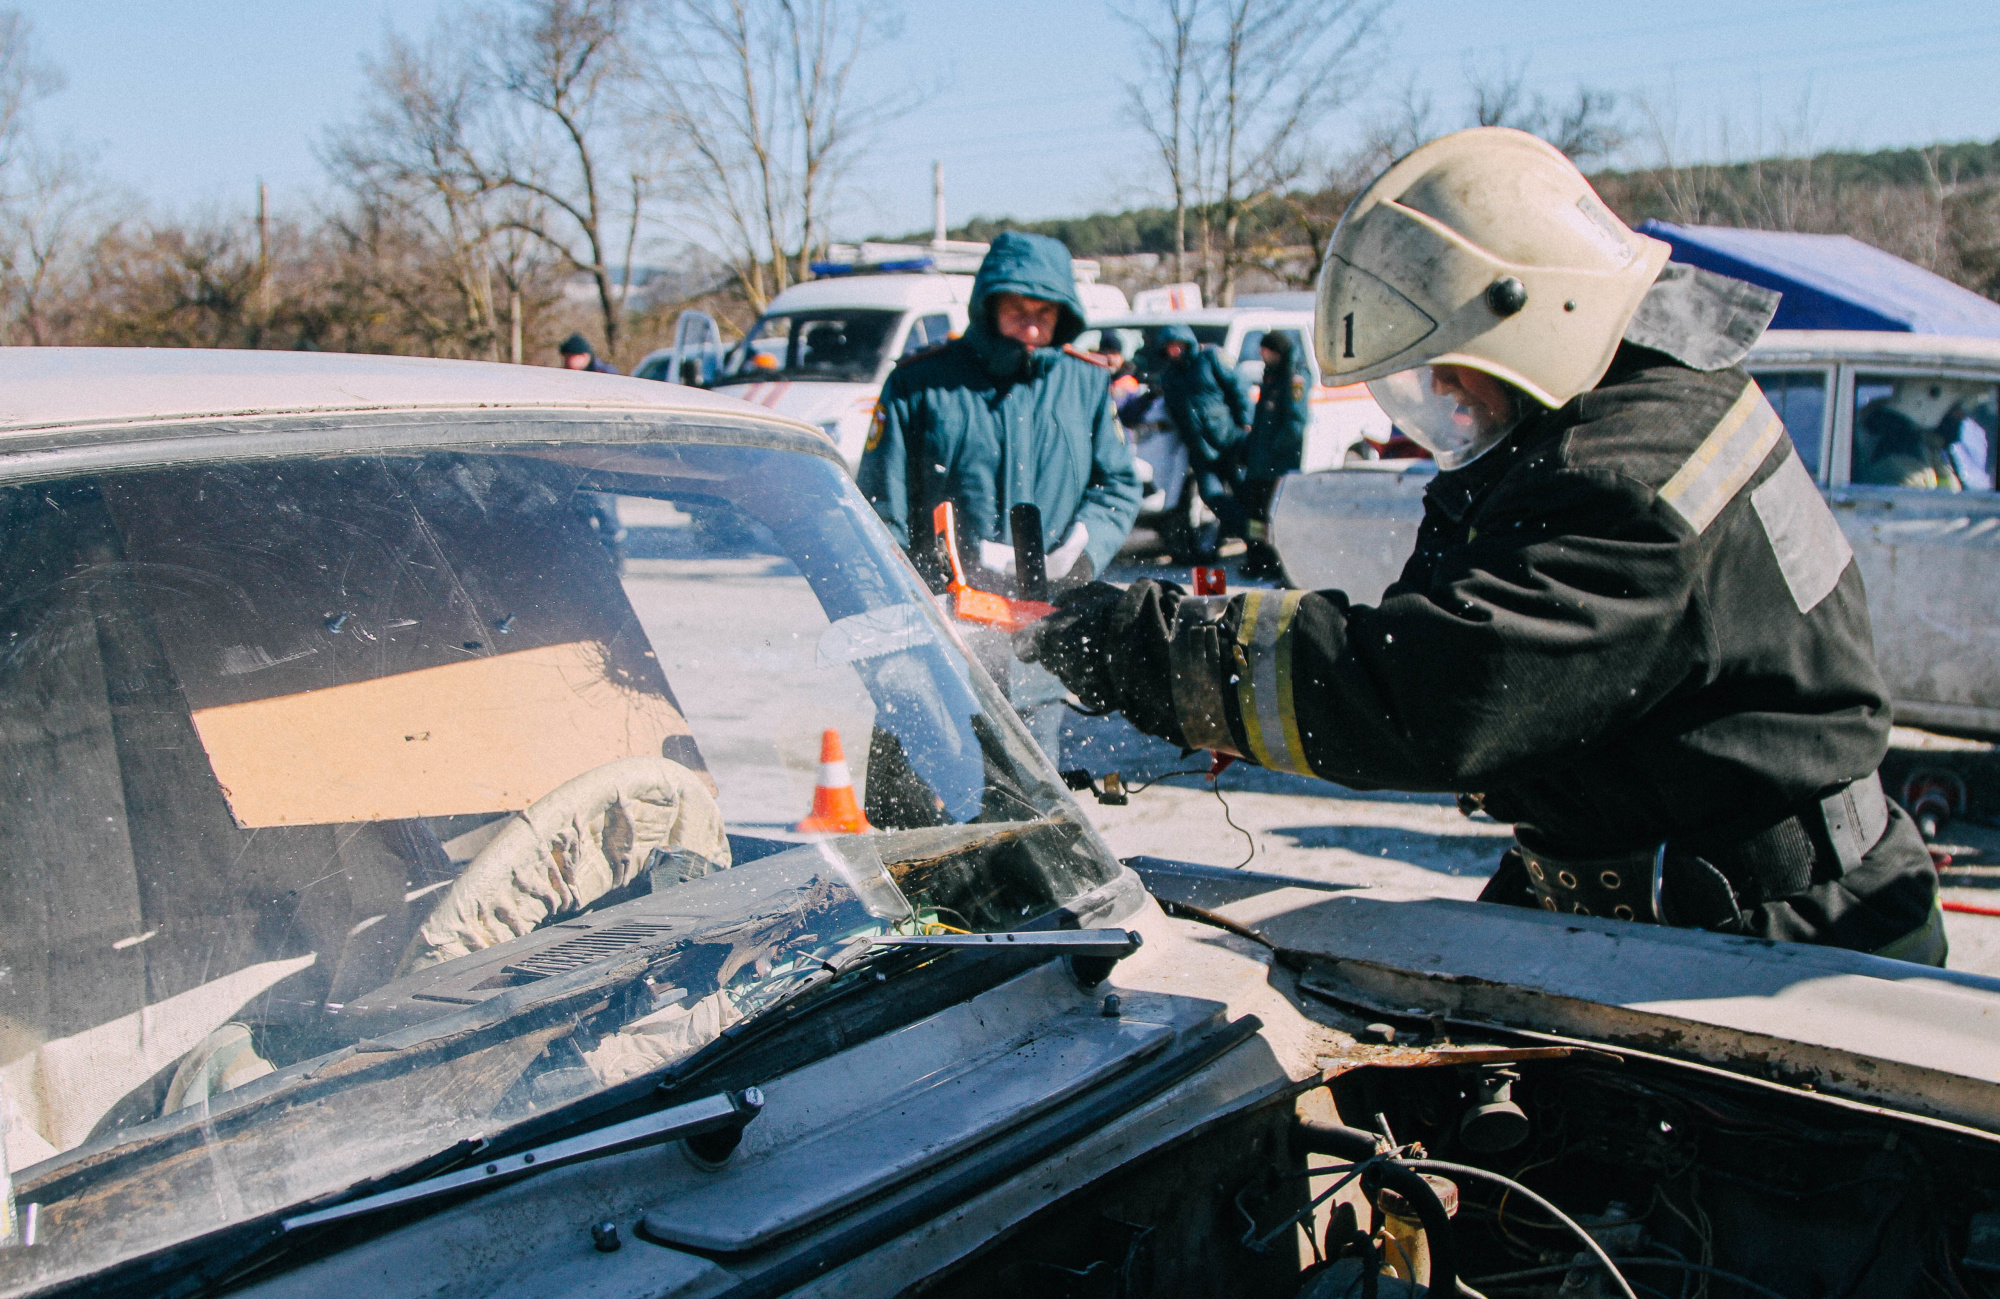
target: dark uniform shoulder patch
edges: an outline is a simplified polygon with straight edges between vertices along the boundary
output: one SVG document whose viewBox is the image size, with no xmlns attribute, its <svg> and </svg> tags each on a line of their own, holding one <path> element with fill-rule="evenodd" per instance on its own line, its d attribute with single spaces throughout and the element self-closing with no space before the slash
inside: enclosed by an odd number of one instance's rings
<svg viewBox="0 0 2000 1299">
<path fill-rule="evenodd" d="M 1079 348 L 1071 344 L 1063 344 L 1062 351 L 1067 355 L 1101 368 L 1108 369 L 1114 368 L 1113 363 L 1107 356 Z"/>
</svg>

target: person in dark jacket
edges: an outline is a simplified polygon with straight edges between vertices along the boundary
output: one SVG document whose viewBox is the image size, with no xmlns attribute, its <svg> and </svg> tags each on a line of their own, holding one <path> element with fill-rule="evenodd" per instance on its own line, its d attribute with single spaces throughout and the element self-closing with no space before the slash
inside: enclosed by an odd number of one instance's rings
<svg viewBox="0 0 2000 1299">
<path fill-rule="evenodd" d="M 627 535 L 619 516 L 616 496 L 607 493 L 577 492 L 574 497 L 576 512 L 598 535 L 620 573 L 625 571 L 624 541 Z M 618 375 L 620 371 L 596 357 L 591 344 L 579 333 L 573 333 L 558 348 L 565 368 L 574 371 Z"/>
<path fill-rule="evenodd" d="M 1297 355 L 1297 335 L 1283 331 L 1266 332 L 1260 342 L 1263 369 L 1253 421 L 1246 445 L 1244 477 L 1239 493 L 1246 517 L 1246 537 L 1251 547 L 1244 566 L 1253 576 L 1278 570 L 1277 559 L 1268 542 L 1269 507 L 1279 479 L 1301 467 L 1306 429 L 1310 421 L 1309 375 Z"/>
<path fill-rule="evenodd" d="M 572 333 L 559 347 L 559 354 L 562 358 L 564 367 L 571 370 L 615 375 L 621 373 L 617 368 L 597 358 L 591 345 L 581 333 Z"/>
<path fill-rule="evenodd" d="M 1138 473 L 1109 399 L 1110 372 L 1092 356 L 1069 345 L 1085 328 L 1068 249 L 1047 237 L 1008 232 L 995 237 L 974 281 L 965 336 L 903 359 L 884 385 L 856 479 L 865 495 L 921 568 L 937 582 L 931 526 L 934 505 L 954 502 L 961 554 L 984 570 L 979 582 L 1004 590 L 1012 580 L 1011 507 L 1028 502 L 1040 509 L 1050 581 L 1075 585 L 1106 569 L 1138 516 Z M 1013 660 L 1003 643 L 994 644 L 991 664 L 1040 742 L 1053 753 L 1063 691 L 1049 674 Z M 976 649 L 988 639 L 974 634 Z"/>
<path fill-rule="evenodd" d="M 1213 562 L 1222 536 L 1245 536 L 1245 516 L 1234 490 L 1242 444 L 1252 417 L 1248 392 L 1239 375 L 1215 348 L 1200 346 L 1190 327 L 1172 324 L 1159 332 L 1152 345 L 1157 357 L 1154 378 L 1169 417 L 1188 452 L 1190 477 L 1203 501 L 1217 518 L 1203 530 L 1197 544 L 1196 562 Z"/>
<path fill-rule="evenodd" d="M 1513 826 L 1516 840 L 1481 897 L 1568 914 L 1676 924 L 1942 964 L 1946 953 L 1934 866 L 1908 814 L 1885 798 L 1877 774 L 1891 720 L 1853 554 L 1771 407 L 1739 364 L 1776 310 L 1773 293 L 1666 261 L 1667 248 L 1624 227 L 1559 151 L 1522 132 L 1485 128 L 1435 140 L 1394 165 L 1350 208 L 1334 238 L 1319 292 L 1319 361 L 1330 382 L 1364 381 L 1398 424 L 1439 459 L 1412 557 L 1373 608 L 1337 592 L 1264 592 L 1197 600 L 1164 583 L 1086 587 L 1020 639 L 1020 651 L 1053 668 L 1090 707 L 1116 706 L 1148 733 L 1355 787 L 1447 792 Z"/>
</svg>

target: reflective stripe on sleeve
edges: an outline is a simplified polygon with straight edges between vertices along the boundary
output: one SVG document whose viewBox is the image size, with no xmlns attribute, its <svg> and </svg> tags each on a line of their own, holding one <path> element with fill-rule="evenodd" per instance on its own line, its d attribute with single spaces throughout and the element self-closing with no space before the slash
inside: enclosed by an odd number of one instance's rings
<svg viewBox="0 0 2000 1299">
<path fill-rule="evenodd" d="M 1750 382 L 1700 446 L 1660 490 L 1659 497 L 1677 511 L 1697 534 L 1704 532 L 1759 467 L 1785 430 L 1782 423 L 1754 380 Z"/>
<path fill-rule="evenodd" d="M 1246 593 L 1237 641 L 1247 661 L 1248 671 L 1240 674 L 1237 684 L 1240 711 L 1251 756 L 1266 768 L 1306 775 L 1314 774 L 1304 755 L 1293 699 L 1292 628 L 1304 591 Z"/>
</svg>

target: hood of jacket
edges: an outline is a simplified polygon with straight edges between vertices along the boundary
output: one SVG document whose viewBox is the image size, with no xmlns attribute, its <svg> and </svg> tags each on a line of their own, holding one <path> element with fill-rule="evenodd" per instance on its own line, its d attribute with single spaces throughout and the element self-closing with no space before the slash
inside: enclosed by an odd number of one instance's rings
<svg viewBox="0 0 2000 1299">
<path fill-rule="evenodd" d="M 1000 379 L 1020 374 L 1029 358 L 1027 347 L 998 333 L 992 321 L 992 297 L 1005 291 L 1056 303 L 1060 312 L 1051 347 L 1036 349 L 1036 360 L 1045 365 L 1060 353 L 1061 346 L 1073 341 L 1085 328 L 1084 310 L 1076 289 L 1071 256 L 1064 244 L 1048 237 L 1009 231 L 994 237 L 978 271 L 968 305 L 969 323 L 964 340 L 973 347 L 988 370 Z"/>
<path fill-rule="evenodd" d="M 1293 336 L 1282 331 L 1274 330 L 1266 333 L 1260 343 L 1261 347 L 1270 351 L 1279 359 L 1265 369 L 1267 381 L 1281 375 L 1287 382 L 1294 371 L 1296 363 L 1296 354 Z"/>
<path fill-rule="evenodd" d="M 1170 324 L 1160 329 L 1143 350 L 1148 364 L 1147 368 L 1157 372 L 1171 365 L 1186 366 L 1199 357 L 1201 347 L 1191 328 L 1182 324 Z M 1184 351 L 1177 362 L 1169 359 L 1165 353 L 1166 345 L 1176 342 L 1182 343 Z"/>
</svg>

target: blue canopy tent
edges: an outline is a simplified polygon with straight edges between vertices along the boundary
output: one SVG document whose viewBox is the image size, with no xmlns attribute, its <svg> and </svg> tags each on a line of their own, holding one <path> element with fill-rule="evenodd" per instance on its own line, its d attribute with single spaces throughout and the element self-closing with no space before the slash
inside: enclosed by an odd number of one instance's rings
<svg viewBox="0 0 2000 1299">
<path fill-rule="evenodd" d="M 1847 236 L 1677 225 L 1648 219 L 1638 229 L 1673 246 L 1672 259 L 1783 293 L 1772 328 L 1888 331 L 2000 338 L 2000 304 L 1891 254 Z"/>
</svg>

